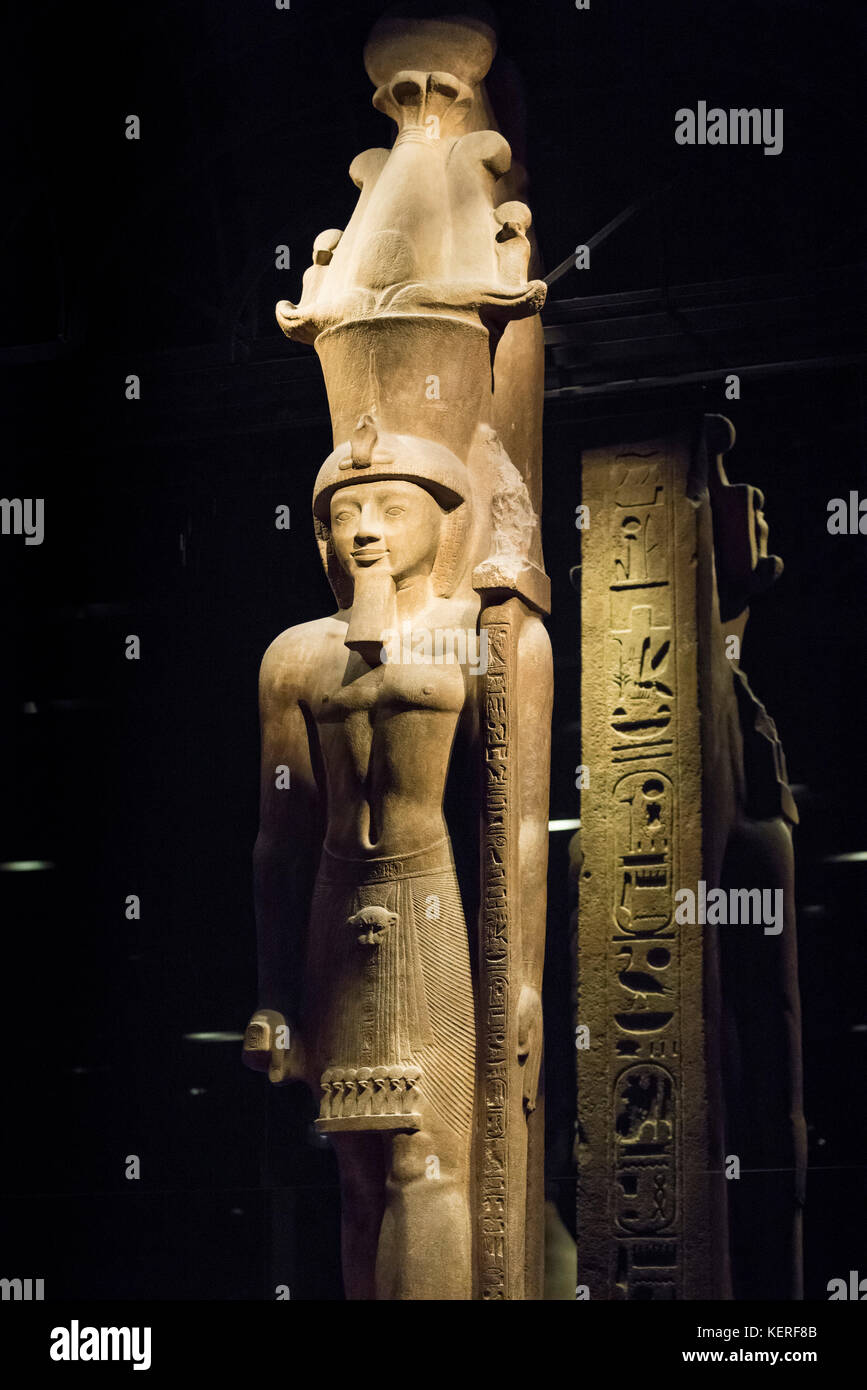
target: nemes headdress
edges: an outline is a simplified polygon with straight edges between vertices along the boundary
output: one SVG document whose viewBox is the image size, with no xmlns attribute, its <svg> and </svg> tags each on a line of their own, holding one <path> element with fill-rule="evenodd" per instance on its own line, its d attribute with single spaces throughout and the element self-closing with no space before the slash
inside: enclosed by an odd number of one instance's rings
<svg viewBox="0 0 867 1390">
<path fill-rule="evenodd" d="M 317 477 L 314 488 L 313 507 L 315 519 L 328 525 L 331 498 L 338 488 L 351 484 L 388 480 L 403 480 L 424 486 L 448 513 L 467 501 L 470 495 L 467 469 L 450 449 L 434 441 L 409 434 L 379 433 L 374 417 L 368 413 L 360 417 L 351 438 L 338 446 L 326 459 Z"/>
<path fill-rule="evenodd" d="M 314 524 L 321 557 L 330 583 L 341 608 L 349 607 L 352 601 L 352 582 L 339 565 L 332 543 L 330 525 L 330 504 L 332 496 L 342 487 L 355 484 L 392 480 L 411 482 L 424 488 L 433 496 L 445 513 L 441 539 L 431 579 L 435 593 L 449 595 L 458 581 L 470 520 L 471 487 L 467 468 L 452 451 L 435 441 L 410 434 L 379 433 L 373 414 L 367 413 L 359 418 L 350 440 L 338 445 L 324 462 L 315 482 L 313 498 Z"/>
</svg>

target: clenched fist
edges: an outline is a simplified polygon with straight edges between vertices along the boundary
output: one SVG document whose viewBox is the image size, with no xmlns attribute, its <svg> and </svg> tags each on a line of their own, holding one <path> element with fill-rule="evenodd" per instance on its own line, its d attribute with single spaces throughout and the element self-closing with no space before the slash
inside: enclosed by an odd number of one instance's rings
<svg viewBox="0 0 867 1390">
<path fill-rule="evenodd" d="M 282 1014 L 270 1009 L 259 1009 L 251 1018 L 246 1028 L 243 1045 L 242 1058 L 245 1065 L 254 1070 L 267 1071 L 269 1080 L 277 1085 L 296 1080 L 306 1080 L 303 1051 L 297 1031 L 291 1030 Z"/>
</svg>

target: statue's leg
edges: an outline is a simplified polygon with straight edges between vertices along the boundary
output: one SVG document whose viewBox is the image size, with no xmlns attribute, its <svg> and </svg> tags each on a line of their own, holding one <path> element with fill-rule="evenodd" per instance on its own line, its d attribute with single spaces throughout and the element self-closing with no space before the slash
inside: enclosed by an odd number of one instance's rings
<svg viewBox="0 0 867 1390">
<path fill-rule="evenodd" d="M 388 1165 L 385 1188 L 386 1205 L 382 1223 L 376 1267 L 376 1297 L 383 1300 L 468 1300 L 472 1298 L 472 1247 L 469 1193 L 471 1133 L 447 1126 L 435 1113 L 425 1116 L 425 1128 L 415 1133 L 401 1133 L 385 1140 Z"/>
<path fill-rule="evenodd" d="M 385 1205 L 386 1163 L 382 1136 L 376 1132 L 355 1134 L 335 1134 L 331 1136 L 338 1162 L 341 1192 L 341 1252 L 345 1295 L 348 1300 L 372 1300 L 376 1298 L 375 1277 L 377 1250 Z"/>
</svg>

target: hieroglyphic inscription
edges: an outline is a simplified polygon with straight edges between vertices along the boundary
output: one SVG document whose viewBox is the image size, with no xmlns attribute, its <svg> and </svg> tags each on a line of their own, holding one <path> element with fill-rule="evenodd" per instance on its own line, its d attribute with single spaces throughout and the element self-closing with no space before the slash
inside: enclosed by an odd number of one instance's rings
<svg viewBox="0 0 867 1390">
<path fill-rule="evenodd" d="M 614 1120 L 617 1171 L 616 1221 L 623 1230 L 641 1234 L 663 1231 L 672 1225 L 676 1209 L 675 1119 L 675 1087 L 672 1075 L 656 1064 L 631 1067 L 618 1076 Z"/>
<path fill-rule="evenodd" d="M 511 627 L 508 622 L 486 624 L 490 660 L 485 678 L 483 721 L 484 750 L 483 863 L 481 995 L 483 1003 L 483 1074 L 484 1122 L 480 1201 L 481 1297 L 487 1301 L 508 1298 L 507 1200 L 508 1180 L 508 1078 L 507 1055 L 509 1012 L 509 969 L 511 900 L 514 890 L 509 871 L 511 791 L 510 741 L 511 723 L 509 682 Z"/>
<path fill-rule="evenodd" d="M 657 1235 L 672 1230 L 677 1216 L 678 954 L 673 928 L 674 861 L 677 818 L 676 678 L 669 468 L 663 456 L 618 459 L 606 500 L 609 526 L 609 677 L 611 764 L 608 785 L 611 864 L 613 868 L 612 929 L 608 933 L 607 971 L 612 1008 L 607 1022 L 610 1095 L 613 1099 L 611 1145 L 614 1233 L 619 1246 L 629 1237 Z M 634 1251 L 618 1258 L 618 1279 L 627 1298 L 646 1297 L 647 1271 L 635 1262 Z M 679 1261 L 676 1243 L 666 1246 L 666 1287 L 676 1286 Z M 660 1287 L 652 1296 L 671 1296 Z"/>
<path fill-rule="evenodd" d="M 616 735 L 633 743 L 646 743 L 669 732 L 672 719 L 674 695 L 667 669 L 671 652 L 671 630 L 667 621 L 656 622 L 661 603 L 658 596 L 655 604 L 631 604 L 623 628 L 617 628 L 618 610 L 623 602 L 612 602 L 614 629 L 612 633 L 612 701 L 611 728 Z"/>
<path fill-rule="evenodd" d="M 664 438 L 589 451 L 582 458 L 582 496 L 593 522 L 581 539 L 582 641 L 581 762 L 589 767 L 589 784 L 581 796 L 581 867 L 578 924 L 578 1021 L 587 1025 L 591 1045 L 578 1053 L 579 1283 L 586 1283 L 593 1299 L 706 1298 L 725 1288 L 722 1209 L 707 1158 L 715 1137 L 708 1055 L 708 1029 L 715 1028 L 714 967 L 704 933 L 675 922 L 676 889 L 702 877 L 706 805 L 703 730 L 709 726 L 713 690 L 702 676 L 711 633 L 712 535 L 706 503 L 693 495 L 694 430 L 683 423 Z"/>
<path fill-rule="evenodd" d="M 623 776 L 613 788 L 613 813 L 616 848 L 617 879 L 614 912 L 615 924 L 629 934 L 653 935 L 670 925 L 673 914 L 672 854 L 674 818 L 674 793 L 670 778 L 659 772 L 636 771 Z"/>
<path fill-rule="evenodd" d="M 582 803 L 582 846 L 586 856 L 579 917 L 579 1015 L 598 1044 L 579 1056 L 579 1112 L 585 1149 L 579 1183 L 579 1278 L 590 1283 L 592 1297 L 634 1299 L 680 1298 L 684 1284 L 683 1237 L 684 1186 L 680 1147 L 684 1143 L 683 944 L 674 917 L 674 895 L 684 868 L 685 836 L 695 838 L 694 821 L 682 803 L 684 738 L 690 758 L 696 721 L 688 672 L 691 641 L 690 505 L 684 493 L 689 454 L 680 441 L 668 440 L 585 455 L 583 493 L 595 522 L 582 543 L 582 760 L 591 767 L 590 792 Z"/>
</svg>

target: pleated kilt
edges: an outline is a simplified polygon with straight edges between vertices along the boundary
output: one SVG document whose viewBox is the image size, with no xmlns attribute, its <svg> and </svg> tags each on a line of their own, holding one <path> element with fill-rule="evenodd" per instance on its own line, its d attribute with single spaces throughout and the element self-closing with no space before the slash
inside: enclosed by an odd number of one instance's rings
<svg viewBox="0 0 867 1390">
<path fill-rule="evenodd" d="M 307 963 L 304 1032 L 321 1078 L 322 1103 L 317 1128 L 333 1132 L 420 1129 L 437 1117 L 457 1134 L 467 1133 L 472 1123 L 475 1068 L 475 1022 L 468 938 L 450 843 L 447 837 L 428 848 L 405 856 L 356 859 L 323 852 L 312 900 Z"/>
</svg>

